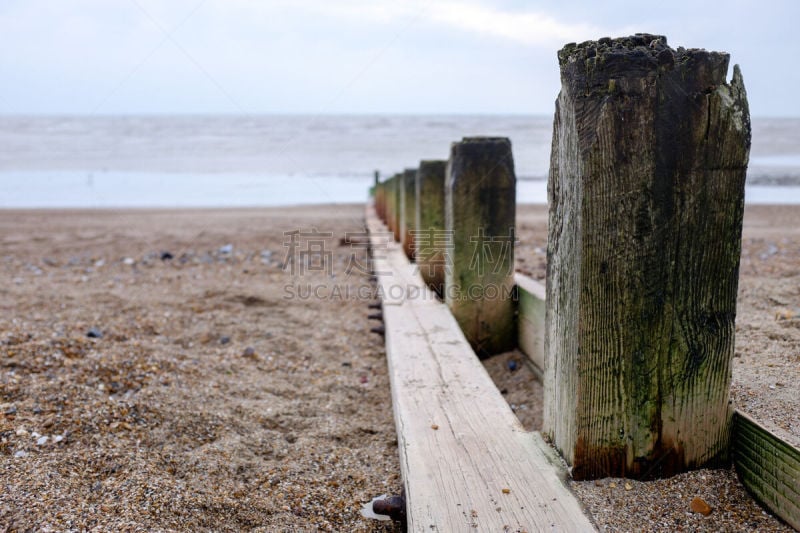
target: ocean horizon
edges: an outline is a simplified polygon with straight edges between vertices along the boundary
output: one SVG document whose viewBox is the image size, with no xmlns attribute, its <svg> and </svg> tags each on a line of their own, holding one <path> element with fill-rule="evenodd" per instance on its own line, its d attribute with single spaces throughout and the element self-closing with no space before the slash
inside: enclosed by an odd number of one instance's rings
<svg viewBox="0 0 800 533">
<path fill-rule="evenodd" d="M 520 203 L 546 203 L 546 180 L 549 164 L 553 117 L 541 115 L 322 115 L 204 116 L 128 115 L 124 116 L 0 116 L 0 208 L 49 208 L 210 207 L 270 206 L 364 202 L 377 170 L 384 179 L 425 159 L 447 159 L 451 142 L 470 136 L 503 136 L 512 139 Z M 752 147 L 745 202 L 753 204 L 800 204 L 800 118 L 754 118 Z"/>
</svg>

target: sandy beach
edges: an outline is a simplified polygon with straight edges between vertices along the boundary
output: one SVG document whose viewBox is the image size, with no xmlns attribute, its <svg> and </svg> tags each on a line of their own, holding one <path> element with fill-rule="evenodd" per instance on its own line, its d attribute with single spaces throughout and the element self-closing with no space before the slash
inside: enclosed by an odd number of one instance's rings
<svg viewBox="0 0 800 533">
<path fill-rule="evenodd" d="M 363 245 L 363 205 L 257 209 L 125 211 L 0 211 L 0 387 L 0 472 L 0 530 L 254 531 L 395 531 L 393 524 L 364 520 L 359 513 L 361 502 L 402 488 L 382 335 L 370 331 L 381 323 L 369 318 L 375 303 Z M 795 442 L 800 442 L 800 232 L 798 207 L 758 207 L 746 208 L 732 394 L 733 404 Z M 704 470 L 653 483 L 608 480 L 572 484 L 597 522 L 608 530 L 789 531 L 749 499 L 730 470 Z M 486 361 L 487 368 L 526 427 L 536 429 L 541 423 L 541 387 L 523 363 L 513 373 L 508 363 L 522 358 L 514 351 Z M 545 206 L 519 206 L 517 269 L 544 279 L 547 216 Z M 708 517 L 689 512 L 689 502 L 699 495 L 714 509 Z"/>
</svg>

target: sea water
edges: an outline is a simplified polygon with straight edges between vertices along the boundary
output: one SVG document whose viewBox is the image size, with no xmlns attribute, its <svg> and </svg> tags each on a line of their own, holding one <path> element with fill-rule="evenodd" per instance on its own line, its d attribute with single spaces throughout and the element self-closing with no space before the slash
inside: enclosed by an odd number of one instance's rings
<svg viewBox="0 0 800 533">
<path fill-rule="evenodd" d="M 451 142 L 469 136 L 503 136 L 512 139 L 520 202 L 545 203 L 553 117 L 541 116 L 323 116 L 121 116 L 117 117 L 11 116 L 0 117 L 0 207 L 180 207 L 271 206 L 365 201 L 376 169 L 384 178 L 418 163 L 422 159 L 447 159 Z M 753 145 L 746 198 L 749 203 L 800 203 L 800 119 L 753 119 Z"/>
</svg>

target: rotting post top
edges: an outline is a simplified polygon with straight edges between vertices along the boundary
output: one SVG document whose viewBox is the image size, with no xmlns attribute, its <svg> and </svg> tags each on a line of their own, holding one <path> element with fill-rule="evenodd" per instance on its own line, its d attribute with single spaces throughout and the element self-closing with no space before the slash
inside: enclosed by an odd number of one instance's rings
<svg viewBox="0 0 800 533">
<path fill-rule="evenodd" d="M 668 46 L 666 36 L 643 33 L 638 33 L 632 36 L 616 38 L 605 37 L 595 41 L 586 41 L 580 44 L 570 43 L 564 46 L 558 53 L 559 62 L 563 76 L 569 72 L 570 77 L 584 79 L 590 87 L 596 83 L 606 84 L 609 79 L 623 77 L 637 77 L 675 69 L 689 71 L 699 69 L 705 72 L 698 77 L 717 85 L 724 84 L 730 57 L 727 52 L 711 52 L 697 48 L 688 49 L 681 47 L 674 49 Z"/>
</svg>

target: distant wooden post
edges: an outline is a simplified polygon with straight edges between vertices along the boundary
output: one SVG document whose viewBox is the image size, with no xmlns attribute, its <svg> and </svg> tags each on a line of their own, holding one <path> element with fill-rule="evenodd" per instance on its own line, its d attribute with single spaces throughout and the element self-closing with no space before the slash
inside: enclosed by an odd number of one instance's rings
<svg viewBox="0 0 800 533">
<path fill-rule="evenodd" d="M 416 183 L 415 257 L 422 277 L 426 284 L 442 296 L 445 282 L 445 268 L 447 237 L 445 230 L 445 200 L 444 187 L 447 161 L 440 161 L 429 160 L 420 162 Z"/>
<path fill-rule="evenodd" d="M 402 175 L 403 199 L 403 207 L 402 228 L 401 232 L 403 249 L 405 254 L 410 260 L 414 261 L 415 251 L 414 238 L 416 219 L 416 193 L 417 169 L 406 169 Z"/>
<path fill-rule="evenodd" d="M 375 211 L 379 219 L 382 220 L 384 219 L 383 210 L 383 183 L 375 183 L 374 190 L 374 203 Z"/>
<path fill-rule="evenodd" d="M 393 228 L 394 237 L 397 242 L 401 242 L 402 235 L 401 231 L 402 227 L 403 199 L 402 173 L 394 175 L 393 180 L 394 201 L 393 212 Z"/>
<path fill-rule="evenodd" d="M 383 221 L 386 225 L 389 230 L 391 230 L 390 219 L 391 208 L 390 204 L 391 196 L 391 177 L 383 182 L 383 192 L 384 196 L 383 205 Z"/>
<path fill-rule="evenodd" d="M 473 348 L 482 357 L 513 349 L 516 345 L 516 321 L 513 294 L 516 181 L 510 140 L 506 138 L 465 138 L 460 142 L 452 143 L 445 184 L 445 226 L 450 242 L 446 253 L 445 300 Z"/>
<path fill-rule="evenodd" d="M 379 183 L 379 215 L 380 219 L 384 222 L 386 221 L 386 181 Z"/>
<path fill-rule="evenodd" d="M 545 412 L 544 429 L 580 479 L 608 476 L 659 477 L 727 460 L 730 413 L 728 404 L 746 171 L 750 141 L 749 111 L 741 74 L 735 66 L 731 83 L 725 81 L 729 58 L 725 53 L 669 48 L 663 36 L 643 35 L 566 45 L 559 53 L 562 87 L 556 106 L 548 195 L 550 203 L 546 307 Z"/>
<path fill-rule="evenodd" d="M 388 229 L 394 234 L 395 228 L 396 200 L 396 176 L 394 176 L 386 181 L 386 199 L 385 203 L 386 219 L 385 221 Z"/>
<path fill-rule="evenodd" d="M 374 173 L 374 186 L 373 184 L 374 196 L 373 194 L 375 210 L 379 218 L 383 220 L 382 209 L 382 184 L 380 181 L 380 176 L 379 171 L 376 170 Z"/>
</svg>

